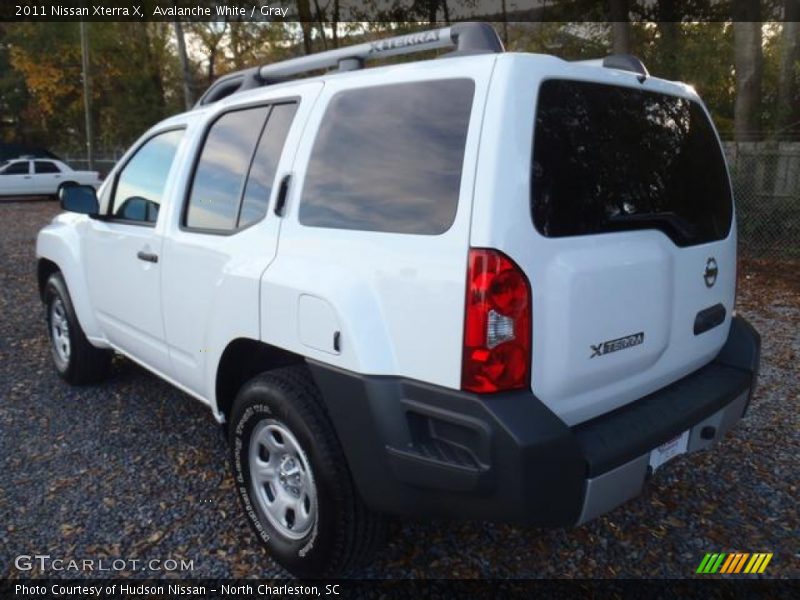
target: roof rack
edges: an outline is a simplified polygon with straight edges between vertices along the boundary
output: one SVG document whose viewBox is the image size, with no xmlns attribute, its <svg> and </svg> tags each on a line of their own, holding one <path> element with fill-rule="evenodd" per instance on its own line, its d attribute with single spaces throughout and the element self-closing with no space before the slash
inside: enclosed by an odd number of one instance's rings
<svg viewBox="0 0 800 600">
<path fill-rule="evenodd" d="M 453 56 L 503 52 L 504 48 L 495 30 L 487 23 L 459 23 L 443 28 L 398 36 L 327 51 L 259 67 L 254 67 L 223 76 L 212 84 L 198 101 L 196 106 L 208 105 L 234 93 L 280 82 L 292 76 L 317 70 L 335 67 L 343 71 L 361 69 L 366 61 L 375 59 L 427 51 L 435 49 L 455 47 L 454 51 L 445 56 Z"/>
<path fill-rule="evenodd" d="M 574 61 L 580 64 L 616 69 L 636 73 L 638 81 L 642 84 L 649 77 L 649 73 L 642 61 L 638 57 L 628 54 L 614 54 L 601 59 Z"/>
</svg>

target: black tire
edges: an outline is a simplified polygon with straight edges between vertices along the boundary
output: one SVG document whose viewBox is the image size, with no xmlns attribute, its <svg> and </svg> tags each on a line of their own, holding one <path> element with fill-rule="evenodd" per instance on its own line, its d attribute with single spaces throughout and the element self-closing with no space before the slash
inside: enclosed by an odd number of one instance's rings
<svg viewBox="0 0 800 600">
<path fill-rule="evenodd" d="M 73 385 L 80 385 L 100 382 L 107 376 L 113 356 L 113 351 L 96 348 L 87 339 L 79 323 L 65 282 L 61 273 L 57 272 L 50 276 L 45 286 L 44 297 L 48 334 L 51 352 L 57 372 L 64 380 Z M 56 340 L 56 328 L 61 336 L 68 338 L 68 352 L 59 352 L 58 346 L 65 347 Z M 54 326 L 54 319 L 66 321 L 67 331 Z"/>
<path fill-rule="evenodd" d="M 302 365 L 277 369 L 257 376 L 245 384 L 239 392 L 232 411 L 229 430 L 229 441 L 233 473 L 237 490 L 248 518 L 259 539 L 267 546 L 276 562 L 296 577 L 330 577 L 344 574 L 367 558 L 384 540 L 386 528 L 384 519 L 367 509 L 354 486 L 342 449 L 323 405 L 319 392 L 306 367 Z M 272 523 L 256 494 L 250 467 L 250 445 L 255 433 L 270 423 L 277 423 L 290 432 L 302 450 L 299 465 L 308 460 L 316 499 L 316 515 L 312 529 L 300 539 L 290 539 Z M 258 445 L 258 453 L 265 449 Z"/>
</svg>

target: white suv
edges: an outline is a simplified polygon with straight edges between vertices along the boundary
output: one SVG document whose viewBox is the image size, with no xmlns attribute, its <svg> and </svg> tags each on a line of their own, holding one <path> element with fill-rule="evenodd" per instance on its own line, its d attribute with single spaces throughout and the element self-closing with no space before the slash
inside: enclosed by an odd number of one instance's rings
<svg viewBox="0 0 800 600">
<path fill-rule="evenodd" d="M 741 419 L 752 395 L 759 359 L 760 337 L 735 311 L 736 234 L 730 183 L 720 144 L 706 109 L 690 86 L 652 78 L 637 59 L 617 56 L 587 63 L 570 63 L 551 56 L 505 53 L 493 29 L 480 23 L 463 25 L 346 48 L 229 75 L 212 86 L 195 109 L 155 125 L 122 159 L 99 191 L 77 186 L 62 192 L 63 213 L 38 234 L 38 276 L 57 370 L 71 384 L 95 382 L 103 377 L 116 350 L 208 405 L 228 431 L 234 476 L 247 516 L 278 562 L 295 575 L 340 573 L 368 555 L 383 533 L 383 514 L 413 517 L 453 517 L 563 526 L 583 523 L 638 495 L 649 474 L 675 455 L 708 447 Z M 452 46 L 457 50 L 439 59 L 362 70 L 366 59 Z M 305 71 L 339 66 L 338 71 L 306 79 L 286 80 Z"/>
</svg>

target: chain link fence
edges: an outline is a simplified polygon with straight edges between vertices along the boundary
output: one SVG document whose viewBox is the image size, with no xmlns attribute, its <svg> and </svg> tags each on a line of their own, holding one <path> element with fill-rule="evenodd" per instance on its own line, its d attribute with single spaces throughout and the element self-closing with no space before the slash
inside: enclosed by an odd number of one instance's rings
<svg viewBox="0 0 800 600">
<path fill-rule="evenodd" d="M 66 156 L 62 160 L 71 167 L 76 170 L 92 170 L 100 172 L 104 178 L 109 173 L 116 163 L 118 157 L 116 158 L 98 158 L 94 159 L 92 169 L 89 169 L 89 161 L 84 158 L 77 158 Z"/>
<path fill-rule="evenodd" d="M 738 223 L 739 253 L 743 256 L 784 260 L 800 259 L 800 142 L 724 142 L 724 148 L 732 176 Z"/>
</svg>

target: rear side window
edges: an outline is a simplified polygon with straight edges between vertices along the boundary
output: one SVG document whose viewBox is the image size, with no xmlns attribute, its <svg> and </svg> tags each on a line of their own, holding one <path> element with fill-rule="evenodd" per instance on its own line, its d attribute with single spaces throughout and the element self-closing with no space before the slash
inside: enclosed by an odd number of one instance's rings
<svg viewBox="0 0 800 600">
<path fill-rule="evenodd" d="M 297 104 L 281 104 L 273 107 L 271 111 L 257 148 L 248 177 L 243 196 L 238 226 L 244 227 L 261 219 L 266 214 L 279 161 L 285 141 L 297 107 Z"/>
<path fill-rule="evenodd" d="M 466 139 L 474 93 L 474 82 L 466 78 L 387 85 L 341 92 L 331 99 L 318 132 L 310 158 L 300 205 L 299 220 L 303 225 L 343 229 L 435 235 L 443 233 L 452 225 L 457 209 Z"/>
<path fill-rule="evenodd" d="M 186 218 L 186 225 L 191 228 L 227 231 L 235 229 L 243 183 L 249 167 L 251 157 L 269 109 L 263 106 L 255 108 L 226 113 L 214 123 L 209 131 L 196 169 L 191 191 Z"/>
<path fill-rule="evenodd" d="M 731 193 L 723 156 L 710 122 L 699 104 L 683 98 L 634 89 L 579 81 L 547 80 L 540 87 L 534 137 L 531 196 L 534 223 L 538 231 L 548 237 L 584 235 L 634 229 L 660 229 L 680 247 L 724 239 L 730 230 L 732 211 Z"/>
<path fill-rule="evenodd" d="M 48 161 L 34 161 L 35 173 L 40 174 L 60 173 L 60 170 L 56 164 L 52 162 Z"/>
<path fill-rule="evenodd" d="M 207 135 L 195 172 L 191 188 L 184 225 L 190 228 L 214 232 L 232 232 L 257 222 L 265 216 L 280 156 L 297 107 L 296 102 L 238 110 L 224 114 L 213 123 Z"/>
</svg>

